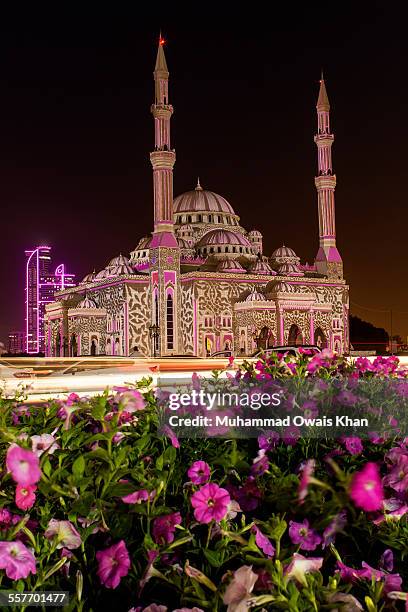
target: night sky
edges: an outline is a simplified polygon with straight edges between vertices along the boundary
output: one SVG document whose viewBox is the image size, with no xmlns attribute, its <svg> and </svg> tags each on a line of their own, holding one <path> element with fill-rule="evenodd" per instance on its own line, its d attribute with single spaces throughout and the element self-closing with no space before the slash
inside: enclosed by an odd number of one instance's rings
<svg viewBox="0 0 408 612">
<path fill-rule="evenodd" d="M 141 236 L 152 231 L 152 175 L 148 152 L 153 148 L 153 120 L 149 112 L 153 97 L 153 72 L 159 28 L 168 42 L 165 48 L 170 74 L 170 100 L 175 108 L 171 134 L 177 155 L 174 179 L 175 195 L 194 188 L 198 174 L 203 186 L 227 197 L 246 228 L 262 230 L 266 255 L 285 242 L 305 261 L 312 262 L 318 247 L 317 197 L 314 185 L 317 157 L 313 138 L 316 128 L 315 106 L 322 67 L 332 108 L 331 121 L 335 136 L 333 163 L 338 182 L 336 193 L 337 234 L 352 302 L 374 309 L 394 309 L 394 333 L 408 334 L 408 315 L 395 312 L 408 310 L 408 289 L 406 280 L 408 208 L 407 204 L 408 116 L 407 44 L 404 20 L 397 20 L 402 3 L 334 3 L 271 3 L 267 14 L 262 3 L 247 3 L 244 14 L 237 3 L 156 4 L 156 10 L 140 9 L 140 3 L 73 4 L 53 3 L 53 9 L 40 2 L 27 13 L 21 3 L 18 14 L 0 14 L 0 235 L 2 254 L 0 261 L 0 337 L 4 342 L 10 329 L 24 329 L 24 250 L 44 242 L 52 247 L 55 266 L 63 260 L 79 279 L 94 268 L 99 271 L 113 256 L 133 250 Z M 378 325 L 389 327 L 389 315 L 351 307 L 354 313 Z"/>
</svg>

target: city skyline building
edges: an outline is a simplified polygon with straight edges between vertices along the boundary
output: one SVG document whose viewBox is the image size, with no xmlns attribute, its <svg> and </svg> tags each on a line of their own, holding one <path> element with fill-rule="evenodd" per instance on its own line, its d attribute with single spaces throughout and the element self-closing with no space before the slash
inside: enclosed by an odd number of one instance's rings
<svg viewBox="0 0 408 612">
<path fill-rule="evenodd" d="M 55 292 L 75 286 L 74 279 L 75 275 L 66 273 L 64 264 L 59 264 L 52 273 L 51 256 L 51 247 L 44 245 L 25 251 L 26 259 L 25 314 L 25 351 L 29 354 L 36 354 L 44 351 L 44 324 L 45 306 L 53 301 Z"/>
<path fill-rule="evenodd" d="M 25 331 L 11 331 L 8 336 L 8 348 L 7 352 L 10 354 L 20 354 L 26 352 Z"/>
<path fill-rule="evenodd" d="M 47 355 L 130 355 L 135 349 L 144 355 L 191 355 L 204 356 L 222 350 L 231 350 L 237 355 L 251 355 L 255 349 L 291 344 L 318 344 L 343 354 L 349 350 L 349 288 L 343 276 L 343 265 L 336 243 L 334 190 L 337 180 L 332 168 L 331 148 L 334 137 L 330 130 L 329 115 L 330 107 L 323 77 L 316 107 L 318 124 L 315 139 L 318 152 L 318 173 L 314 180 L 318 195 L 317 216 L 315 204 L 309 212 L 318 218 L 319 246 L 313 263 L 302 262 L 296 253 L 280 239 L 270 257 L 264 253 L 262 233 L 256 227 L 263 219 L 254 219 L 254 226 L 249 230 L 241 225 L 239 216 L 231 204 L 221 195 L 203 187 L 198 179 L 195 188 L 173 198 L 173 173 L 176 157 L 170 137 L 173 111 L 169 96 L 169 73 L 164 52 L 164 40 L 160 37 L 154 71 L 154 96 L 151 111 L 154 121 L 154 147 L 150 154 L 153 177 L 153 230 L 151 235 L 142 237 L 128 257 L 122 253 L 111 259 L 104 269 L 88 273 L 77 286 L 59 291 L 53 304 L 47 304 L 45 330 Z"/>
</svg>

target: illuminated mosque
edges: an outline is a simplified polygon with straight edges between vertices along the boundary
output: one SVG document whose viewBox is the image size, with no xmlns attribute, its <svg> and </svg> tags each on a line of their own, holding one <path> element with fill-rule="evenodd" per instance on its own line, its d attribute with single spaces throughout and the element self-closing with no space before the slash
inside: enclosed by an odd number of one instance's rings
<svg viewBox="0 0 408 612">
<path fill-rule="evenodd" d="M 314 139 L 317 146 L 318 172 L 315 181 L 318 199 L 319 246 L 313 264 L 304 264 L 290 246 L 281 245 L 269 256 L 263 252 L 263 234 L 257 229 L 248 230 L 241 226 L 239 215 L 225 198 L 209 190 L 198 180 L 194 189 L 173 198 L 173 170 L 177 154 L 171 145 L 170 127 L 173 108 L 169 100 L 168 84 L 169 76 L 163 47 L 164 41 L 160 38 L 154 72 L 155 100 L 151 110 L 154 120 L 155 147 L 150 156 L 153 172 L 154 196 L 154 228 L 152 234 L 141 238 L 129 256 L 119 255 L 112 258 L 103 270 L 90 273 L 77 285 L 58 292 L 53 303 L 46 305 L 45 324 L 45 349 L 48 356 L 113 355 L 129 356 L 136 350 L 144 356 L 194 355 L 205 356 L 230 348 L 236 355 L 251 355 L 256 349 L 289 344 L 317 344 L 341 353 L 349 349 L 349 308 L 348 287 L 343 277 L 342 260 L 336 246 L 335 215 L 335 198 L 336 177 L 332 170 L 331 149 L 334 137 L 330 130 L 330 106 L 323 77 L 321 81 L 317 104 L 318 129 Z"/>
</svg>

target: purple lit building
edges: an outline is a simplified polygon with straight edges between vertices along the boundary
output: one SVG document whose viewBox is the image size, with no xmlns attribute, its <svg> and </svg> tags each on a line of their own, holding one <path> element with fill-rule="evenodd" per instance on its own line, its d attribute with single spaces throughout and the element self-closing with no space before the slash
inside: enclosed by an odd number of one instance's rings
<svg viewBox="0 0 408 612">
<path fill-rule="evenodd" d="M 44 351 L 44 322 L 45 308 L 46 304 L 53 302 L 55 292 L 74 286 L 73 278 L 74 274 L 66 274 L 64 264 L 60 264 L 52 273 L 51 258 L 51 247 L 47 246 L 39 246 L 34 249 L 25 251 L 26 257 L 26 282 L 25 293 L 26 316 L 25 349 L 28 354 L 34 354 Z"/>
<path fill-rule="evenodd" d="M 347 352 L 349 344 L 349 288 L 343 274 L 343 264 L 336 242 L 335 209 L 336 176 L 332 164 L 332 146 L 334 139 L 330 123 L 330 106 L 324 79 L 321 79 L 316 107 L 317 128 L 314 140 L 317 150 L 317 172 L 314 179 L 317 195 L 317 204 L 302 202 L 293 218 L 295 233 L 302 232 L 302 215 L 316 214 L 316 254 L 309 264 L 283 241 L 276 227 L 277 248 L 268 256 L 264 251 L 263 236 L 259 228 L 243 228 L 235 208 L 222 196 L 202 186 L 199 180 L 194 188 L 173 198 L 173 168 L 177 157 L 169 135 L 173 110 L 169 95 L 169 73 L 163 47 L 164 41 L 160 38 L 154 73 L 154 97 L 151 109 L 154 121 L 154 147 L 150 154 L 153 178 L 152 218 L 152 235 L 141 237 L 129 256 L 118 254 L 102 270 L 88 273 L 77 286 L 60 291 L 52 304 L 47 304 L 45 327 L 47 355 L 89 355 L 129 355 L 137 351 L 145 356 L 182 354 L 203 356 L 222 350 L 232 350 L 237 355 L 250 355 L 258 348 L 266 349 L 279 345 L 317 344 L 340 353 Z M 273 117 L 267 117 L 262 138 L 273 138 Z M 265 214 L 274 216 L 274 207 L 288 205 L 265 200 Z M 231 102 L 218 100 L 220 107 Z"/>
</svg>

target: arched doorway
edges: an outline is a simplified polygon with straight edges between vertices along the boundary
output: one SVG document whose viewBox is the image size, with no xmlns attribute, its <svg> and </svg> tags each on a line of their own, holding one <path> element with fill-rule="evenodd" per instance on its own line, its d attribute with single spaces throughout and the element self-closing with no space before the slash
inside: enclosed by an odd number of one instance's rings
<svg viewBox="0 0 408 612">
<path fill-rule="evenodd" d="M 314 341 L 315 345 L 316 345 L 323 350 L 323 349 L 327 348 L 328 344 L 326 336 L 323 331 L 319 326 L 315 331 L 314 337 Z"/>
<path fill-rule="evenodd" d="M 60 331 L 58 331 L 56 336 L 55 347 L 55 356 L 59 357 L 60 355 L 61 357 L 61 336 Z"/>
<path fill-rule="evenodd" d="M 77 342 L 76 335 L 74 334 L 72 334 L 70 344 L 70 355 L 74 357 L 78 356 L 77 355 Z"/>
<path fill-rule="evenodd" d="M 258 348 L 261 349 L 266 350 L 264 349 L 272 348 L 274 344 L 274 340 L 272 332 L 270 328 L 266 326 L 264 326 L 260 331 L 258 338 Z"/>
<path fill-rule="evenodd" d="M 91 339 L 90 352 L 91 356 L 96 356 L 98 353 L 98 341 L 96 337 L 94 335 Z"/>
<path fill-rule="evenodd" d="M 246 337 L 245 330 L 242 329 L 240 333 L 240 339 L 239 343 L 240 349 L 240 353 L 241 355 L 245 355 L 246 351 Z"/>
<path fill-rule="evenodd" d="M 304 343 L 303 339 L 303 335 L 299 327 L 295 324 L 293 324 L 290 328 L 288 338 L 288 344 L 297 346 L 302 344 Z"/>
</svg>

